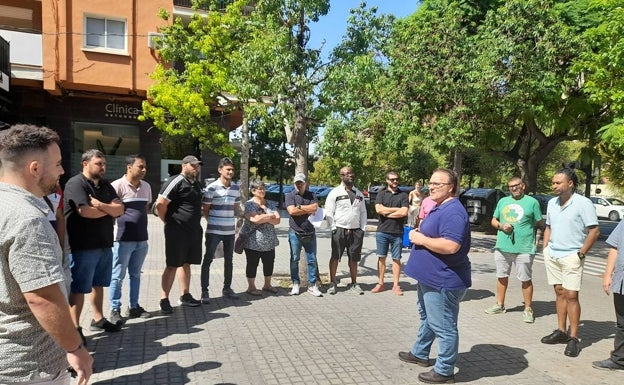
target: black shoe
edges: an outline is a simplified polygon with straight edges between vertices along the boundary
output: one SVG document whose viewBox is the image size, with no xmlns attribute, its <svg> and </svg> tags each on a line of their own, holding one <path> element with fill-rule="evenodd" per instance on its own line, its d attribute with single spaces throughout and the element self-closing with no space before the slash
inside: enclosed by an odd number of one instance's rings
<svg viewBox="0 0 624 385">
<path fill-rule="evenodd" d="M 404 362 L 415 364 L 416 364 L 423 367 L 427 367 L 431 366 L 431 363 L 427 360 L 421 359 L 415 356 L 410 352 L 399 352 L 398 355 L 400 360 Z"/>
<path fill-rule="evenodd" d="M 558 329 L 556 329 L 550 334 L 546 336 L 541 339 L 541 342 L 545 344 L 560 344 L 567 343 L 569 338 L 567 334 L 567 333 L 564 332 Z"/>
<path fill-rule="evenodd" d="M 418 381 L 431 384 L 453 384 L 455 383 L 454 379 L 454 375 L 448 376 L 441 375 L 436 372 L 432 369 L 431 371 L 418 374 Z"/>
<path fill-rule="evenodd" d="M 163 314 L 172 314 L 174 311 L 173 307 L 172 307 L 168 298 L 165 298 L 160 300 L 160 306 L 162 315 Z"/>
<path fill-rule="evenodd" d="M 605 359 L 607 360 L 600 361 L 596 361 L 592 362 L 592 367 L 603 370 L 620 370 L 624 371 L 624 365 L 621 365 L 615 362 L 610 359 Z"/>
<path fill-rule="evenodd" d="M 119 310 L 115 309 L 112 309 L 109 318 L 111 323 L 112 323 L 119 326 L 123 325 L 125 322 L 123 318 L 122 318 Z"/>
<path fill-rule="evenodd" d="M 567 343 L 565 350 L 564 349 L 564 354 L 569 357 L 576 357 L 578 356 L 580 352 L 579 341 L 576 337 L 570 337 Z"/>
<path fill-rule="evenodd" d="M 201 305 L 201 301 L 194 299 L 190 293 L 185 293 L 180 297 L 179 304 L 183 306 L 196 307 Z"/>
<path fill-rule="evenodd" d="M 229 287 L 224 287 L 222 291 L 223 296 L 232 299 L 239 299 L 239 296 Z"/>
<path fill-rule="evenodd" d="M 82 329 L 83 328 L 79 326 L 78 325 L 77 330 L 81 338 L 83 346 L 87 346 L 87 340 L 83 333 Z"/>
<path fill-rule="evenodd" d="M 148 312 L 143 308 L 140 306 L 138 306 L 134 308 L 128 308 L 127 313 L 127 317 L 132 318 L 149 318 L 153 315 L 152 314 Z"/>
<path fill-rule="evenodd" d="M 98 321 L 92 320 L 89 328 L 92 332 L 93 331 L 119 332 L 121 329 L 121 327 L 108 321 L 106 318 L 102 318 L 102 319 Z"/>
</svg>

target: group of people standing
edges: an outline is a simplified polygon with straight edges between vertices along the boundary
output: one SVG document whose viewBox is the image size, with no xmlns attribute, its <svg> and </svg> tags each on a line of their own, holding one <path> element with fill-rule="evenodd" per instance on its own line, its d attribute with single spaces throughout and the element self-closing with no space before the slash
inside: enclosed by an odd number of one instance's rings
<svg viewBox="0 0 624 385">
<path fill-rule="evenodd" d="M 151 206 L 151 187 L 143 180 L 147 167 L 144 157 L 137 154 L 126 157 L 126 174 L 112 183 L 105 181 L 106 156 L 98 150 L 87 150 L 82 157 L 82 172 L 68 180 L 60 204 L 64 216 L 47 217 L 54 205 L 43 197 L 59 193 L 58 184 L 62 171 L 59 136 L 50 129 L 28 125 L 17 125 L 0 133 L 0 213 L 0 275 L 0 324 L 3 330 L 3 342 L 0 346 L 0 382 L 21 382 L 69 384 L 68 364 L 80 385 L 87 383 L 92 373 L 92 360 L 79 322 L 87 293 L 94 313 L 89 330 L 118 332 L 126 317 L 151 317 L 139 303 L 140 272 L 147 253 L 147 216 L 150 209 L 164 222 L 166 266 L 162 274 L 160 310 L 164 315 L 175 311 L 168 298 L 176 275 L 180 286 L 179 304 L 186 307 L 210 303 L 210 269 L 219 242 L 223 244 L 225 270 L 222 294 L 231 299 L 239 298 L 231 287 L 237 216 L 243 215 L 248 238 L 245 244 L 247 293 L 253 296 L 278 292 L 271 282 L 278 238 L 275 229 L 281 215 L 265 201 L 265 184 L 254 179 L 249 187 L 252 195 L 241 210 L 239 187 L 232 182 L 234 166 L 230 158 L 221 159 L 218 166 L 219 178 L 202 190 L 198 180 L 201 161 L 190 154 L 182 160 L 182 172 L 168 181 L 161 189 L 155 204 Z M 555 173 L 552 184 L 555 197 L 550 201 L 544 222 L 536 201 L 523 193 L 526 186 L 520 178 L 513 177 L 507 185 L 512 195 L 499 201 L 491 223 L 498 231 L 494 255 L 497 273 L 497 303 L 485 310 L 489 314 L 505 314 L 505 296 L 512 265 L 516 265 L 524 299 L 523 321 L 532 324 L 532 264 L 536 250 L 535 229 L 544 223 L 544 256 L 548 283 L 554 287 L 558 326 L 555 331 L 541 339 L 544 344 L 566 344 L 564 354 L 575 358 L 580 352 L 578 333 L 580 306 L 578 300 L 585 256 L 599 235 L 595 210 L 588 199 L 575 193 L 578 183 L 573 167 L 565 167 Z M 408 234 L 412 247 L 404 273 L 417 281 L 419 327 L 416 340 L 410 351 L 399 352 L 399 360 L 432 369 L 417 376 L 424 383 L 453 383 L 459 345 L 458 318 L 460 303 L 471 283 L 471 264 L 468 256 L 471 240 L 468 214 L 457 198 L 459 180 L 452 170 L 440 168 L 433 171 L 428 183 L 431 203 Z M 348 292 L 364 294 L 356 279 L 367 218 L 363 193 L 354 186 L 355 174 L 350 166 L 340 169 L 341 183 L 328 194 L 323 216 L 331 230 L 330 282 L 327 294 L 337 294 L 336 270 L 343 254 L 347 251 L 350 280 Z M 376 236 L 379 280 L 371 292 L 378 293 L 385 290 L 384 282 L 387 253 L 392 253 L 393 294 L 403 295 L 399 282 L 404 218 L 415 215 L 413 206 L 426 200 L 420 189 L 410 197 L 399 189 L 399 175 L 393 171 L 386 173 L 386 187 L 379 192 L 374 207 L 380 218 Z M 309 218 L 319 210 L 317 197 L 309 191 L 305 174 L 294 176 L 295 189 L 284 199 L 289 218 L 290 269 L 293 285 L 290 295 L 300 294 L 299 257 L 305 249 L 310 294 L 319 298 L 316 232 Z M 617 321 L 614 348 L 609 359 L 592 363 L 598 369 L 624 370 L 624 253 L 618 247 L 624 238 L 624 227 L 621 222 L 606 241 L 611 247 L 602 286 L 607 294 L 613 292 Z M 201 264 L 201 299 L 196 299 L 190 294 L 191 264 Z M 48 220 L 65 219 L 70 254 L 63 253 L 64 237 L 57 234 Z M 129 277 L 129 301 L 123 317 L 121 286 L 127 273 Z M 110 286 L 110 318 L 103 315 L 103 287 Z M 256 270 L 262 260 L 264 283 L 260 291 L 255 285 Z M 207 219 L 205 253 L 202 258 L 202 215 Z M 433 340 L 438 339 L 438 355 L 434 363 L 429 359 Z"/>
</svg>

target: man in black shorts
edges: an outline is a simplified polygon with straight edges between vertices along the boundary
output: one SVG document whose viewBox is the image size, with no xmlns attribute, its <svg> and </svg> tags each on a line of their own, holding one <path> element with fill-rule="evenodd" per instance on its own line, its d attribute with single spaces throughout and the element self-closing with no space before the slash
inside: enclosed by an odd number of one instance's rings
<svg viewBox="0 0 624 385">
<path fill-rule="evenodd" d="M 357 281 L 357 270 L 361 255 L 365 227 L 367 222 L 367 214 L 363 195 L 361 191 L 354 187 L 354 173 L 351 167 L 345 166 L 340 170 L 341 184 L 333 189 L 328 195 L 325 206 L 326 221 L 332 231 L 331 248 L 332 253 L 329 265 L 330 273 L 330 286 L 326 292 L 332 295 L 337 293 L 336 275 L 338 264 L 346 248 L 349 261 L 349 267 L 351 282 L 348 289 L 352 293 L 360 295 L 364 294 Z"/>
<path fill-rule="evenodd" d="M 162 314 L 170 314 L 174 311 L 169 300 L 169 295 L 177 272 L 181 295 L 179 304 L 183 306 L 200 306 L 200 301 L 193 298 L 189 292 L 191 271 L 190 264 L 200 264 L 202 255 L 202 241 L 203 233 L 201 225 L 202 193 L 201 186 L 197 180 L 199 174 L 201 162 L 194 156 L 190 155 L 183 158 L 182 163 L 182 170 L 180 174 L 170 179 L 162 188 L 155 204 L 155 213 L 164 223 L 166 266 L 161 279 L 162 293 L 160 305 Z"/>
</svg>

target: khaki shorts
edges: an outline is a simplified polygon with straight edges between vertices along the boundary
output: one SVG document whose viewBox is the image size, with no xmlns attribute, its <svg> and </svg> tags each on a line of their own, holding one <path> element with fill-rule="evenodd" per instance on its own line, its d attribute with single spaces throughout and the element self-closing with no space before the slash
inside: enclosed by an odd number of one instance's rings
<svg viewBox="0 0 624 385">
<path fill-rule="evenodd" d="M 549 256 L 547 250 L 544 250 L 544 261 L 546 269 L 547 279 L 549 285 L 555 285 L 560 284 L 564 289 L 574 291 L 580 291 L 583 273 L 584 261 L 579 258 L 576 252 L 561 258 L 553 258 Z"/>
</svg>

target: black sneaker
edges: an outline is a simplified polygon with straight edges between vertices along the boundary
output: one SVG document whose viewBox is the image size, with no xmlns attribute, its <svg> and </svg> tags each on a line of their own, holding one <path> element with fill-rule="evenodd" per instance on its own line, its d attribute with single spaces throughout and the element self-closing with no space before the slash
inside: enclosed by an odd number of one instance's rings
<svg viewBox="0 0 624 385">
<path fill-rule="evenodd" d="M 609 358 L 602 361 L 596 361 L 592 362 L 592 367 L 603 370 L 615 370 L 624 371 L 624 365 L 621 365 L 613 361 Z"/>
<path fill-rule="evenodd" d="M 566 347 L 564 351 L 564 354 L 569 357 L 576 357 L 579 355 L 580 351 L 579 341 L 578 338 L 574 337 L 570 337 L 567 343 Z"/>
<path fill-rule="evenodd" d="M 153 315 L 152 314 L 148 312 L 143 308 L 140 306 L 138 306 L 134 308 L 128 308 L 126 314 L 127 318 L 149 318 Z"/>
<path fill-rule="evenodd" d="M 160 306 L 162 315 L 163 314 L 172 314 L 174 311 L 173 307 L 172 307 L 168 298 L 165 298 L 160 300 Z"/>
<path fill-rule="evenodd" d="M 185 293 L 180 297 L 179 304 L 183 306 L 195 307 L 200 306 L 201 302 L 198 300 L 194 299 L 190 293 Z"/>
<path fill-rule="evenodd" d="M 229 287 L 224 287 L 222 291 L 223 296 L 232 299 L 239 299 L 239 296 Z"/>
<path fill-rule="evenodd" d="M 415 356 L 410 352 L 399 352 L 398 355 L 400 360 L 404 362 L 415 364 L 416 364 L 422 367 L 428 367 L 432 365 L 430 361 L 428 360 L 421 359 Z"/>
<path fill-rule="evenodd" d="M 420 382 L 432 384 L 451 384 L 455 383 L 454 379 L 454 375 L 446 376 L 439 374 L 432 369 L 428 372 L 421 373 L 418 375 L 418 379 Z"/>
<path fill-rule="evenodd" d="M 109 318 L 111 323 L 112 323 L 119 326 L 123 325 L 125 322 L 121 315 L 119 310 L 117 309 L 112 309 Z"/>
<path fill-rule="evenodd" d="M 92 320 L 89 329 L 92 331 L 98 331 L 115 332 L 119 332 L 121 329 L 120 325 L 117 325 L 110 322 L 105 318 L 102 318 L 102 319 L 98 321 Z"/>
<path fill-rule="evenodd" d="M 541 342 L 545 344 L 560 344 L 567 343 L 569 339 L 568 334 L 558 329 L 556 329 L 550 334 L 546 336 L 541 339 Z"/>
<path fill-rule="evenodd" d="M 87 340 L 83 333 L 82 329 L 83 328 L 79 326 L 78 325 L 77 330 L 81 338 L 82 342 L 84 346 L 87 346 Z"/>
</svg>

